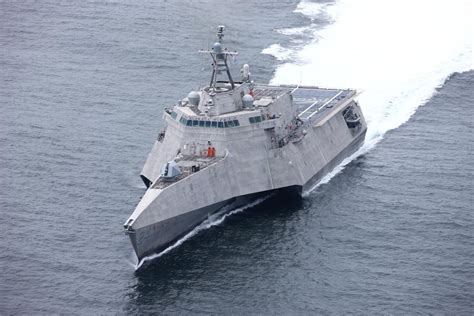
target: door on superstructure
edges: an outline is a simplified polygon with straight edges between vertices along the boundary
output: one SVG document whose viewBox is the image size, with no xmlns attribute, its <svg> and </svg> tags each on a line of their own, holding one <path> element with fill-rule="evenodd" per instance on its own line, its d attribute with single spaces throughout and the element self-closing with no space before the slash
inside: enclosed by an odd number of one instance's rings
<svg viewBox="0 0 474 316">
<path fill-rule="evenodd" d="M 276 136 L 275 129 L 274 127 L 263 130 L 265 131 L 265 135 L 267 140 L 266 145 L 267 143 L 267 148 L 272 149 L 278 148 L 278 142 Z"/>
</svg>

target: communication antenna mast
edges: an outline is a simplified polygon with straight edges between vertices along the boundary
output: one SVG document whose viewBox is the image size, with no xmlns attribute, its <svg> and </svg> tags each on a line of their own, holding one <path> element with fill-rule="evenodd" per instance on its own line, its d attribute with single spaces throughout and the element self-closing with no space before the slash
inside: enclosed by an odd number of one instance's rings
<svg viewBox="0 0 474 316">
<path fill-rule="evenodd" d="M 215 42 L 210 50 L 200 50 L 199 53 L 209 53 L 213 61 L 212 65 L 213 69 L 211 78 L 210 83 L 210 87 L 217 91 L 219 81 L 217 80 L 217 76 L 224 71 L 227 73 L 228 81 L 230 84 L 232 89 L 234 89 L 235 85 L 231 75 L 229 67 L 227 62 L 228 56 L 234 56 L 238 54 L 238 51 L 231 52 L 226 49 L 222 47 L 224 32 L 225 27 L 221 25 L 217 27 L 217 42 Z"/>
</svg>

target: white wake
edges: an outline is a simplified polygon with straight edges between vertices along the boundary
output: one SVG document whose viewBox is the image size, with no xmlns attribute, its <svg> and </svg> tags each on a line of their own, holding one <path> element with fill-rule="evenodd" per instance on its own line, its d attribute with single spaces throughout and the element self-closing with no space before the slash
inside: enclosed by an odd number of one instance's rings
<svg viewBox="0 0 474 316">
<path fill-rule="evenodd" d="M 309 17 L 310 26 L 276 30 L 292 38 L 311 31 L 309 43 L 302 46 L 291 39 L 289 48 L 278 45 L 277 58 L 281 60 L 281 52 L 285 52 L 285 58 L 292 58 L 277 68 L 271 84 L 296 84 L 354 88 L 364 91 L 358 98 L 368 123 L 368 129 L 365 146 L 353 158 L 369 150 L 381 139 L 386 132 L 403 124 L 415 113 L 416 109 L 427 101 L 450 74 L 473 69 L 474 62 L 472 53 L 473 37 L 473 2 L 469 0 L 435 1 L 421 0 L 415 1 L 407 0 L 341 0 L 331 4 L 321 4 L 301 0 L 294 12 Z M 324 14 L 334 22 L 324 27 L 314 27 L 314 21 Z M 347 160 L 331 174 L 336 174 L 351 160 Z M 271 47 L 261 53 L 272 53 Z M 332 175 L 328 175 L 322 182 L 328 181 Z"/>
</svg>

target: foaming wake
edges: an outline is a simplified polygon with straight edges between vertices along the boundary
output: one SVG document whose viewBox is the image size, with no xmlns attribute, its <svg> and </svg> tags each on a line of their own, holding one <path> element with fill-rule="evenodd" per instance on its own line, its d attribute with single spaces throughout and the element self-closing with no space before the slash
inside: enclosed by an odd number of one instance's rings
<svg viewBox="0 0 474 316">
<path fill-rule="evenodd" d="M 280 44 L 272 44 L 272 45 L 262 51 L 263 54 L 268 54 L 274 56 L 277 60 L 281 61 L 285 61 L 290 59 L 291 58 L 294 51 L 290 49 L 282 47 Z"/>
<path fill-rule="evenodd" d="M 311 20 L 311 27 L 307 28 L 303 27 L 277 30 L 280 34 L 285 34 L 291 38 L 305 32 L 312 31 L 310 42 L 302 47 L 291 41 L 296 47 L 278 47 L 277 53 L 284 52 L 290 60 L 278 67 L 272 80 L 271 84 L 298 84 L 334 87 L 349 87 L 363 90 L 362 94 L 358 97 L 368 124 L 368 130 L 365 144 L 357 153 L 347 159 L 320 183 L 325 183 L 353 159 L 369 150 L 382 139 L 385 133 L 402 125 L 416 112 L 417 108 L 425 103 L 450 74 L 473 69 L 472 41 L 473 35 L 473 3 L 468 0 L 439 1 L 379 0 L 341 0 L 331 5 L 323 5 L 306 1 L 301 1 L 294 12 L 308 16 Z M 314 27 L 316 18 L 322 15 L 323 10 L 334 22 L 324 27 Z M 271 47 L 261 53 L 272 53 Z"/>
<path fill-rule="evenodd" d="M 148 256 L 141 259 L 135 266 L 136 272 L 145 262 L 151 261 L 164 255 L 182 244 L 186 241 L 191 238 L 197 234 L 201 231 L 219 225 L 224 222 L 225 219 L 230 216 L 241 212 L 252 207 L 257 205 L 261 203 L 273 195 L 271 193 L 256 200 L 239 208 L 232 210 L 232 205 L 225 206 L 220 210 L 213 214 L 199 225 L 183 237 L 167 248 L 159 253 Z"/>
<path fill-rule="evenodd" d="M 326 17 L 326 16 L 331 13 L 327 10 L 331 5 L 330 3 L 322 2 L 301 1 L 297 6 L 293 12 L 301 14 L 308 17 L 312 20 L 315 20 L 319 18 Z"/>
</svg>

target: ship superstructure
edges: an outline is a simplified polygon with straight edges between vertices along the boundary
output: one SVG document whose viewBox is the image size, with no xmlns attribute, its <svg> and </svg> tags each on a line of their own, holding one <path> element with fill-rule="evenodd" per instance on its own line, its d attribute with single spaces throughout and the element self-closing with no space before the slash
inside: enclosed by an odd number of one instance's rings
<svg viewBox="0 0 474 316">
<path fill-rule="evenodd" d="M 234 81 L 227 62 L 229 56 L 238 54 L 223 48 L 224 26 L 218 26 L 217 41 L 209 51 L 201 51 L 212 56 L 213 69 L 209 85 L 197 91 L 193 91 L 171 108 L 164 111 L 163 117 L 167 126 L 158 136 L 141 173 L 142 178 L 148 188 L 135 210 L 124 225 L 139 259 L 149 254 L 162 250 L 225 205 L 232 203 L 236 206 L 263 192 L 286 188 L 293 188 L 300 192 L 316 183 L 345 158 L 357 150 L 363 142 L 366 131 L 366 124 L 359 105 L 354 99 L 357 93 L 350 89 L 328 89 L 306 86 L 280 86 L 256 84 L 252 81 L 249 66 L 245 64 L 241 70 L 241 81 Z"/>
</svg>

